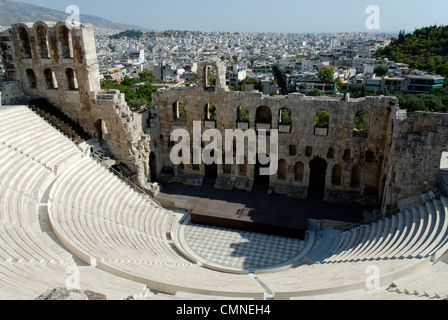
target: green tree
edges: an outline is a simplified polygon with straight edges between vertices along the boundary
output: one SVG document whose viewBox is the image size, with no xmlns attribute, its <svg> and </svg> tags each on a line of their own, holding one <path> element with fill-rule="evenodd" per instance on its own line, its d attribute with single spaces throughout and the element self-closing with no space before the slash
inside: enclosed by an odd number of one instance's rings
<svg viewBox="0 0 448 320">
<path fill-rule="evenodd" d="M 249 122 L 250 115 L 250 111 L 248 107 L 244 105 L 242 105 L 239 109 L 239 119 L 237 119 L 241 122 Z"/>
<path fill-rule="evenodd" d="M 323 92 L 318 89 L 315 88 L 311 90 L 307 93 L 307 96 L 321 96 L 326 95 Z"/>
<path fill-rule="evenodd" d="M 387 74 L 388 68 L 382 65 L 379 65 L 375 67 L 374 72 L 375 73 L 380 77 L 381 77 Z"/>
<path fill-rule="evenodd" d="M 335 82 L 334 76 L 334 72 L 332 68 L 323 68 L 318 72 L 317 76 L 320 81 L 327 83 L 331 83 Z"/>
<path fill-rule="evenodd" d="M 316 127 L 324 128 L 328 128 L 330 116 L 328 111 L 323 109 L 318 112 L 316 116 Z"/>
<path fill-rule="evenodd" d="M 144 71 L 139 73 L 139 76 L 140 82 L 151 83 L 151 84 L 155 82 L 156 80 L 155 76 L 154 75 L 153 71 L 145 70 Z"/>
<path fill-rule="evenodd" d="M 281 111 L 280 124 L 285 125 L 291 125 L 292 121 L 292 113 L 291 109 L 284 107 L 286 108 L 282 108 Z"/>
</svg>

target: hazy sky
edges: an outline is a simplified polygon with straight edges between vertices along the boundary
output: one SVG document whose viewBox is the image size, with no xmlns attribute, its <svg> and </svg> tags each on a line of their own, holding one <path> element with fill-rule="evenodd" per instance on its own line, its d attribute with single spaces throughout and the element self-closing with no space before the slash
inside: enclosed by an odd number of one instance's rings
<svg viewBox="0 0 448 320">
<path fill-rule="evenodd" d="M 21 0 L 24 2 L 64 11 L 68 5 L 78 5 L 81 14 L 95 15 L 116 22 L 137 25 L 158 30 L 223 31 L 272 32 L 304 33 L 313 32 L 368 32 L 366 21 L 369 16 L 366 12 L 366 8 L 370 5 L 376 5 L 380 10 L 380 32 L 395 32 L 404 29 L 409 33 L 420 27 L 434 25 L 448 25 L 448 0 L 433 0 L 429 1 L 413 0 L 309 0 L 226 0 L 222 1 L 208 0 L 160 0 L 156 1 L 130 0 Z"/>
</svg>

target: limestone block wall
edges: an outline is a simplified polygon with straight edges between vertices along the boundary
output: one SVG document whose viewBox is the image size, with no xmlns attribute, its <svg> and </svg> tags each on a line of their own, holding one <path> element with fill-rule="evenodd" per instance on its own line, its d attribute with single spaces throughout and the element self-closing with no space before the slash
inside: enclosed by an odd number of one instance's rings
<svg viewBox="0 0 448 320">
<path fill-rule="evenodd" d="M 18 82 L 16 81 L 3 81 L 1 82 L 0 83 L 0 105 L 11 105 L 16 104 L 26 99 L 26 97 Z"/>
<path fill-rule="evenodd" d="M 386 181 L 386 190 L 383 205 L 383 210 L 385 211 L 393 208 L 399 200 L 418 195 L 431 190 L 435 184 L 437 175 L 439 173 L 441 154 L 448 145 L 448 114 L 443 114 L 420 112 L 416 112 L 410 118 L 404 117 L 397 118 L 394 122 L 394 126 L 393 139 L 391 145 L 391 153 L 387 159 L 386 170 L 387 170 Z"/>
<path fill-rule="evenodd" d="M 95 46 L 93 27 L 88 24 L 83 24 L 77 28 L 69 29 L 64 22 L 47 22 L 39 21 L 35 23 L 23 23 L 15 24 L 6 32 L 0 34 L 0 53 L 7 68 L 7 74 L 9 78 L 15 81 L 16 87 L 21 89 L 28 98 L 45 98 L 72 119 L 78 123 L 90 134 L 105 144 L 117 159 L 135 173 L 134 182 L 142 186 L 146 184 L 150 175 L 149 163 L 150 145 L 150 136 L 143 131 L 146 125 L 142 114 L 132 113 L 124 100 L 124 96 L 117 91 L 105 91 L 101 90 L 99 78 L 99 70 Z"/>
<path fill-rule="evenodd" d="M 170 158 L 170 151 L 173 145 L 169 138 L 174 129 L 186 129 L 192 137 L 194 121 L 201 121 L 202 132 L 208 128 L 217 128 L 224 138 L 226 129 L 253 129 L 262 128 L 279 129 L 279 173 L 269 178 L 270 191 L 306 198 L 311 177 L 311 164 L 314 159 L 321 159 L 324 164 L 326 198 L 333 201 L 365 203 L 369 201 L 376 203 L 381 198 L 384 187 L 382 180 L 384 161 L 388 145 L 388 132 L 397 100 L 393 98 L 378 97 L 361 99 L 325 98 L 306 97 L 299 94 L 269 97 L 257 92 L 230 92 L 226 90 L 210 91 L 199 85 L 194 88 L 186 88 L 175 90 L 162 90 L 153 96 L 154 104 L 159 111 L 161 143 L 160 151 L 164 168 L 169 172 L 168 168 L 173 167 Z M 249 164 L 246 168 L 236 165 L 227 168 L 223 165 L 217 165 L 217 187 L 251 190 L 256 180 L 255 166 Z M 192 176 L 204 177 L 207 169 L 205 165 L 195 166 L 186 164 L 178 168 L 172 168 L 176 175 L 175 181 L 197 184 L 197 179 L 191 179 Z M 369 128 L 366 136 L 354 136 L 354 121 L 356 114 L 361 111 L 369 112 Z M 330 124 L 327 132 L 322 135 L 315 129 L 317 111 L 326 109 L 330 115 Z M 290 126 L 284 126 L 280 121 L 282 108 L 289 108 L 292 113 L 292 122 Z M 249 111 L 249 121 L 245 123 L 238 122 L 238 107 L 245 105 Z M 216 107 L 216 121 L 207 121 L 205 111 L 210 103 Z M 175 109 L 179 102 L 185 107 L 186 119 L 177 119 Z M 334 166 L 340 167 L 340 178 L 334 183 Z M 352 179 L 355 170 L 360 181 L 354 185 Z M 259 117 L 268 117 L 267 121 Z"/>
</svg>

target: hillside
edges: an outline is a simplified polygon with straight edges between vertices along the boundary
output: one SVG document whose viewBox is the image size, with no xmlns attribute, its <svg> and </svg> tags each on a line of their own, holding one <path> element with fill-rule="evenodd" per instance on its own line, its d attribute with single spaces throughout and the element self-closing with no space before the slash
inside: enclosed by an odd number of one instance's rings
<svg viewBox="0 0 448 320">
<path fill-rule="evenodd" d="M 32 22 L 41 20 L 46 21 L 61 21 L 66 20 L 69 15 L 62 11 L 47 8 L 10 0 L 0 0 L 0 26 L 9 26 L 15 23 L 22 22 Z M 96 16 L 85 15 L 81 15 L 81 23 L 89 23 L 97 27 L 113 29 L 119 29 L 123 30 L 130 29 L 136 29 L 147 30 L 142 27 L 116 23 L 107 20 Z"/>
<path fill-rule="evenodd" d="M 392 61 L 406 63 L 412 68 L 421 70 L 442 75 L 448 78 L 448 26 L 431 26 L 426 28 L 417 29 L 412 33 L 407 34 L 402 30 L 398 37 L 388 46 L 378 52 L 378 55 L 386 56 Z"/>
</svg>

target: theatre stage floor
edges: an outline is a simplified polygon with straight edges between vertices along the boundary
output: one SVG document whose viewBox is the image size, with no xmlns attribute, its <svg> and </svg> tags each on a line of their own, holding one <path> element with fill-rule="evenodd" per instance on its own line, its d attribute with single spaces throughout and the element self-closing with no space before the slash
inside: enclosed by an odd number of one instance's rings
<svg viewBox="0 0 448 320">
<path fill-rule="evenodd" d="M 268 194 L 262 190 L 255 190 L 251 192 L 240 191 L 236 190 L 232 191 L 215 189 L 212 185 L 204 185 L 200 187 L 172 183 L 162 185 L 161 196 L 167 199 L 175 199 L 187 201 L 195 205 L 191 213 L 191 223 L 240 230 L 262 233 L 293 238 L 304 239 L 307 226 L 308 219 L 340 221 L 351 223 L 358 223 L 364 220 L 363 212 L 369 209 L 356 205 L 348 205 L 326 202 L 318 198 L 311 198 L 306 200 L 291 198 L 282 195 Z"/>
</svg>

